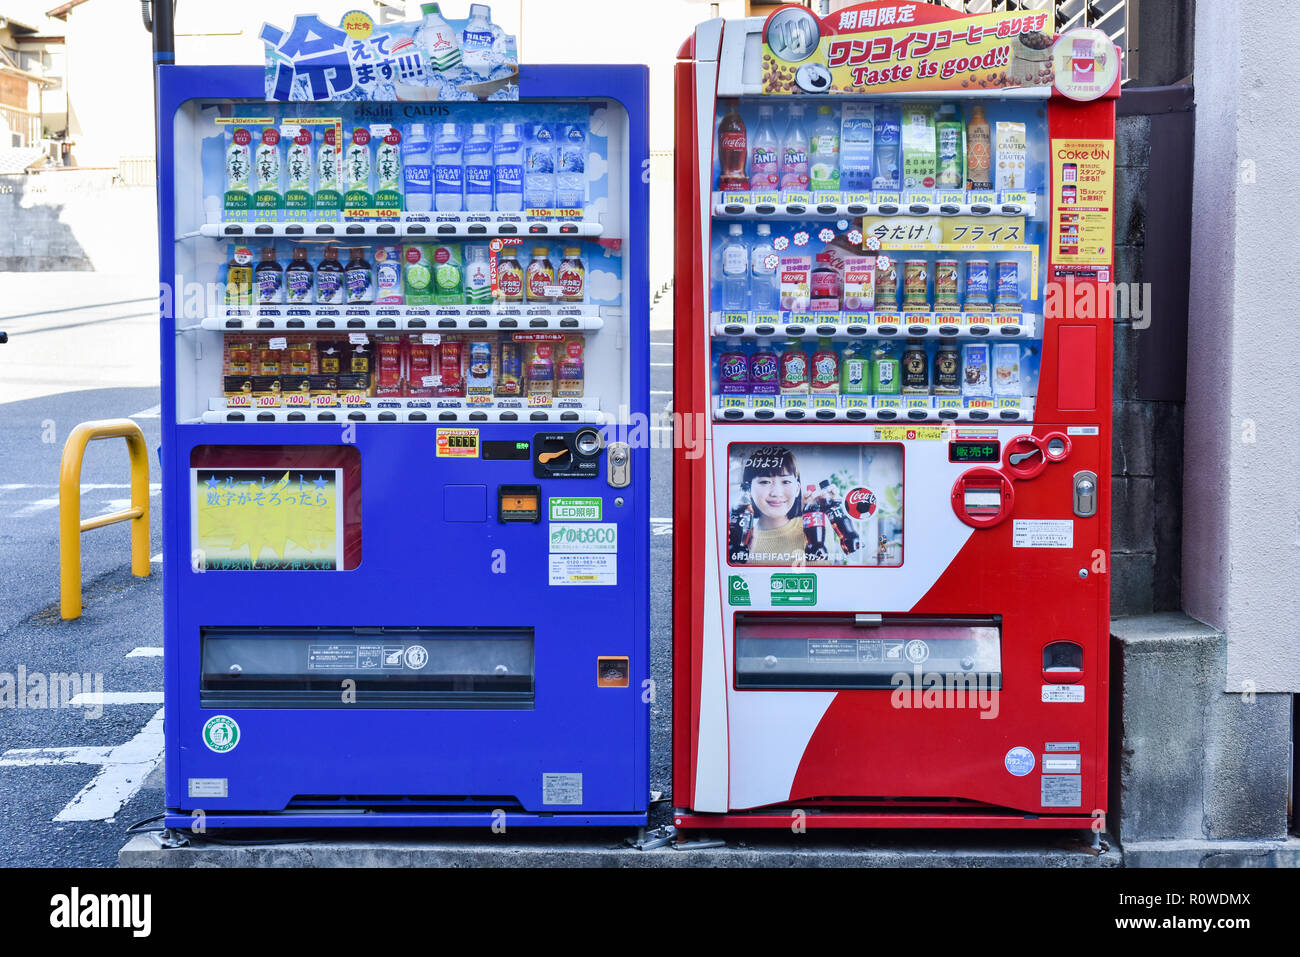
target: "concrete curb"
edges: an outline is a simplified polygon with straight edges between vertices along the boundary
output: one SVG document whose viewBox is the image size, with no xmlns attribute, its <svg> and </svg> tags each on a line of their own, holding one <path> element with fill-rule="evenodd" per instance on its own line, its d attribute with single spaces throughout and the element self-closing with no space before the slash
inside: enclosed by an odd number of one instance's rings
<svg viewBox="0 0 1300 957">
<path fill-rule="evenodd" d="M 239 867 L 569 867 L 632 868 L 661 867 L 772 868 L 799 867 L 832 868 L 1113 868 L 1123 866 L 1123 855 L 1115 848 L 1097 854 L 1090 850 L 1086 836 L 1070 832 L 1056 835 L 1009 833 L 967 835 L 910 833 L 897 838 L 821 833 L 796 837 L 746 834 L 743 838 L 727 837 L 727 847 L 685 851 L 667 847 L 643 852 L 623 845 L 623 832 L 577 834 L 568 842 L 551 835 L 516 834 L 485 842 L 480 834 L 469 836 L 439 834 L 436 840 L 342 838 L 331 835 L 329 840 L 307 841 L 296 835 L 285 843 L 269 843 L 277 838 L 258 834 L 256 844 L 217 843 L 207 838 L 180 848 L 161 849 L 150 835 L 134 835 L 119 853 L 119 866 L 150 868 Z"/>
</svg>

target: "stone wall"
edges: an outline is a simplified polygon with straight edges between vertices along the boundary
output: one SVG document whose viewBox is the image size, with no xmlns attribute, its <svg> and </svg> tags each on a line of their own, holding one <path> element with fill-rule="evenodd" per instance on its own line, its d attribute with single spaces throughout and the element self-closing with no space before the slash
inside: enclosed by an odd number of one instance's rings
<svg viewBox="0 0 1300 957">
<path fill-rule="evenodd" d="M 1114 421 L 1112 475 L 1112 616 L 1121 616 L 1180 609 L 1183 428 L 1183 401 L 1142 398 L 1152 390 L 1142 388 L 1139 366 L 1143 347 L 1157 348 L 1152 330 L 1142 328 L 1150 318 L 1117 318 L 1114 327 Z M 1170 240 L 1148 233 L 1148 198 L 1151 152 L 1151 116 L 1120 116 L 1117 122 L 1116 215 L 1116 283 L 1150 283 L 1152 298 L 1169 294 L 1168 284 L 1182 279 L 1150 275 L 1146 267 L 1147 244 Z M 1166 377 L 1180 382 L 1185 375 L 1182 356 L 1174 351 L 1164 357 L 1165 363 L 1174 365 Z M 1163 315 L 1161 322 L 1179 321 Z"/>
<path fill-rule="evenodd" d="M 32 174 L 0 175 L 0 272 L 91 270 L 113 273 L 132 273 L 157 260 L 156 206 L 154 186 L 130 187 L 115 183 L 115 171 L 102 169 L 62 169 Z"/>
</svg>

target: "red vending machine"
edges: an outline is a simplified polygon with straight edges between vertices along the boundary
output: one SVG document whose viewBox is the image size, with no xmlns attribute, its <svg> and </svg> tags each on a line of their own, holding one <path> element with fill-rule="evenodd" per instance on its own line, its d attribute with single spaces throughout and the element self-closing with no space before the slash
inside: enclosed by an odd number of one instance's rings
<svg viewBox="0 0 1300 957">
<path fill-rule="evenodd" d="M 675 451 L 674 795 L 678 827 L 1099 827 L 1106 812 L 1110 505 L 1114 136 L 1120 53 L 1103 32 L 1081 28 L 1058 35 L 1047 10 L 963 15 L 938 5 L 898 0 L 860 4 L 819 19 L 804 6 L 784 5 L 764 18 L 704 22 L 682 48 L 677 70 L 676 404 L 708 440 Z"/>
</svg>

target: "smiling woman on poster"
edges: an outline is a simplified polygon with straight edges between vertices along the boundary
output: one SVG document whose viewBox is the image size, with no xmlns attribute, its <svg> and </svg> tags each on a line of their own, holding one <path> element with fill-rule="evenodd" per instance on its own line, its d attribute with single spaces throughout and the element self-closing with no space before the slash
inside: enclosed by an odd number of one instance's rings
<svg viewBox="0 0 1300 957">
<path fill-rule="evenodd" d="M 825 521 L 820 512 L 811 511 L 805 516 L 801 481 L 795 456 L 789 448 L 778 446 L 763 446 L 753 450 L 745 460 L 740 486 L 747 500 L 732 511 L 729 526 L 729 548 L 733 563 L 750 563 L 764 565 L 829 565 L 825 546 Z M 805 530 L 805 521 L 811 521 L 818 528 Z"/>
</svg>

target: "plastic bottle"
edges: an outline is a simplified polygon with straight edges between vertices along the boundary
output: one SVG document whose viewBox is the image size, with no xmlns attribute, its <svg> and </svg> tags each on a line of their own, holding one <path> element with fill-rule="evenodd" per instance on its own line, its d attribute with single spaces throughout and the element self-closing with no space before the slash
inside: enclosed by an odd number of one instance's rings
<svg viewBox="0 0 1300 957">
<path fill-rule="evenodd" d="M 555 168 L 556 151 L 554 130 L 546 123 L 534 123 L 529 130 L 529 136 L 525 150 L 524 177 L 524 205 L 530 209 L 549 209 L 554 207 L 556 187 Z"/>
<path fill-rule="evenodd" d="M 817 116 L 810 130 L 809 171 L 811 190 L 816 191 L 828 191 L 837 192 L 841 189 L 840 180 L 840 128 L 830 105 L 820 105 L 817 110 Z"/>
<path fill-rule="evenodd" d="M 492 154 L 493 144 L 484 123 L 474 123 L 471 127 L 470 135 L 464 144 L 464 171 L 465 209 L 472 212 L 491 211 L 493 204 L 493 184 L 494 172 Z"/>
<path fill-rule="evenodd" d="M 254 284 L 257 304 L 280 304 L 284 302 L 284 276 L 283 269 L 276 260 L 276 249 L 273 245 L 263 248 L 261 260 L 254 271 Z"/>
<path fill-rule="evenodd" d="M 840 392 L 844 395 L 867 395 L 871 390 L 871 361 L 866 347 L 862 343 L 850 342 L 843 347 L 840 359 Z"/>
<path fill-rule="evenodd" d="M 560 127 L 559 132 L 556 171 L 556 205 L 562 209 L 580 209 L 585 206 L 586 192 L 586 178 L 585 167 L 587 159 L 586 124 L 572 123 Z"/>
<path fill-rule="evenodd" d="M 727 338 L 723 351 L 718 355 L 718 365 L 720 394 L 730 396 L 746 395 L 749 390 L 749 358 L 744 351 L 739 338 Z"/>
<path fill-rule="evenodd" d="M 770 340 L 760 339 L 749 359 L 749 394 L 756 396 L 775 396 L 779 390 L 779 358 Z"/>
<path fill-rule="evenodd" d="M 878 343 L 873 350 L 872 363 L 871 392 L 876 395 L 896 395 L 900 393 L 901 385 L 901 372 L 897 349 L 894 343 L 886 341 Z"/>
<path fill-rule="evenodd" d="M 523 142 L 518 125 L 512 122 L 503 122 L 497 131 L 493 146 L 495 202 L 495 210 L 506 212 L 519 212 L 523 207 L 523 165 L 524 161 Z"/>
<path fill-rule="evenodd" d="M 458 212 L 462 210 L 463 200 L 463 171 L 462 160 L 463 142 L 457 124 L 448 122 L 438 125 L 434 146 L 435 159 L 434 174 L 434 205 L 438 212 Z"/>
<path fill-rule="evenodd" d="M 425 3 L 421 5 L 422 18 L 417 45 L 423 48 L 426 59 L 426 68 L 431 72 L 445 70 L 461 62 L 461 54 L 456 33 L 441 15 L 438 3 Z"/>
<path fill-rule="evenodd" d="M 760 223 L 757 227 L 757 239 L 750 252 L 750 308 L 756 312 L 766 312 L 775 311 L 777 304 L 777 266 L 776 255 L 770 240 L 771 229 L 768 223 Z M 773 257 L 769 265 L 769 257 Z"/>
<path fill-rule="evenodd" d="M 350 257 L 345 270 L 346 302 L 350 305 L 368 304 L 373 302 L 375 278 L 372 266 L 364 257 L 364 247 L 353 247 L 350 252 Z"/>
<path fill-rule="evenodd" d="M 287 302 L 291 305 L 310 304 L 313 300 L 313 287 L 314 271 L 307 259 L 307 249 L 303 247 L 294 247 L 290 264 L 285 268 L 285 285 Z"/>
<path fill-rule="evenodd" d="M 494 40 L 490 18 L 490 6 L 483 4 L 471 4 L 469 10 L 470 16 L 460 36 L 463 65 L 485 80 L 492 71 L 492 60 L 491 56 Z"/>
<path fill-rule="evenodd" d="M 808 357 L 800 340 L 789 340 L 785 345 L 780 357 L 780 391 L 782 395 L 808 394 L 809 389 L 809 372 Z"/>
<path fill-rule="evenodd" d="M 748 251 L 742 239 L 743 228 L 739 223 L 732 223 L 729 228 L 729 239 L 722 249 L 722 310 L 732 312 L 745 311 L 747 304 L 749 260 Z"/>
<path fill-rule="evenodd" d="M 329 246 L 325 249 L 323 261 L 316 269 L 316 303 L 328 305 L 341 305 L 344 301 L 345 295 L 343 267 L 338 261 L 338 247 Z"/>
<path fill-rule="evenodd" d="M 812 392 L 816 394 L 835 394 L 839 392 L 840 380 L 839 357 L 830 338 L 823 337 L 818 340 L 817 350 L 813 355 L 811 361 L 810 386 Z"/>
<path fill-rule="evenodd" d="M 750 144 L 750 189 L 754 191 L 775 192 L 779 187 L 779 156 L 780 146 L 772 123 L 773 109 L 770 105 L 761 105 L 758 110 L 759 121 Z"/>
<path fill-rule="evenodd" d="M 803 107 L 797 104 L 790 107 L 790 122 L 781 144 L 780 167 L 780 186 L 782 190 L 807 191 L 809 187 L 809 137 L 803 126 Z"/>
<path fill-rule="evenodd" d="M 745 190 L 750 182 L 745 169 L 747 154 L 747 140 L 745 124 L 739 112 L 739 103 L 734 100 L 727 100 L 727 111 L 719 121 L 717 137 L 717 143 L 719 166 L 719 178 L 718 189 L 724 192 Z"/>
<path fill-rule="evenodd" d="M 405 209 L 412 212 L 428 212 L 432 210 L 433 194 L 432 143 L 428 136 L 426 125 L 420 121 L 410 124 L 402 144 Z"/>
<path fill-rule="evenodd" d="M 491 285 L 487 251 L 486 247 L 478 245 L 465 245 L 464 250 L 464 291 L 466 303 L 472 305 L 482 305 L 491 302 Z"/>
</svg>

